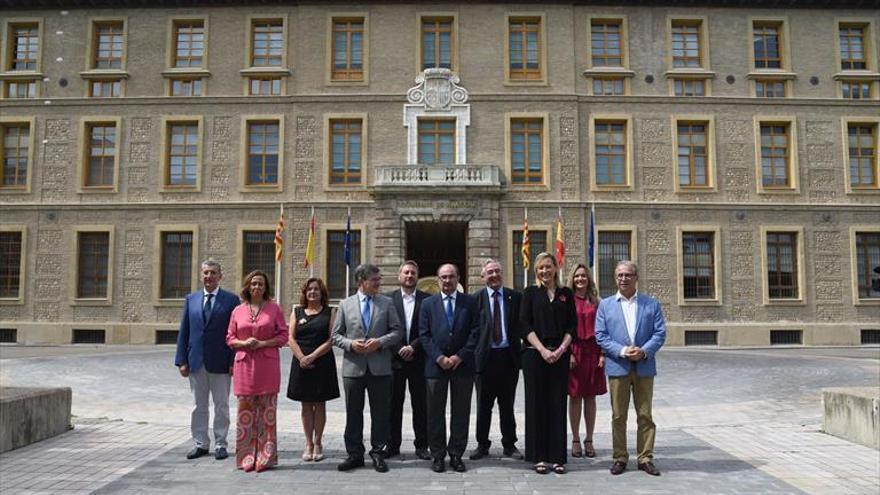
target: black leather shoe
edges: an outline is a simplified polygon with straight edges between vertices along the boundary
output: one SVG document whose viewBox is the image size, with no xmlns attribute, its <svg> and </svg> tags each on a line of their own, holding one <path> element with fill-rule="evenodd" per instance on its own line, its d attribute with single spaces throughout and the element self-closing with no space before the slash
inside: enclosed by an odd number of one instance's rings
<svg viewBox="0 0 880 495">
<path fill-rule="evenodd" d="M 457 472 L 466 472 L 466 467 L 462 460 L 460 456 L 454 455 L 456 456 L 450 455 L 450 460 L 449 464 L 452 469 Z"/>
<path fill-rule="evenodd" d="M 340 471 L 348 471 L 360 467 L 364 467 L 364 461 L 363 457 L 358 457 L 350 456 L 336 467 Z"/>
<path fill-rule="evenodd" d="M 444 458 L 434 458 L 432 464 L 431 469 L 437 473 L 441 473 L 445 471 L 446 467 Z"/>
<path fill-rule="evenodd" d="M 660 476 L 660 471 L 653 465 L 651 461 L 644 463 L 638 463 L 638 469 L 643 471 L 650 475 L 655 476 Z"/>
<path fill-rule="evenodd" d="M 215 455 L 214 455 L 216 460 L 223 460 L 227 458 L 228 458 L 228 453 L 226 448 L 224 447 L 218 447 L 215 451 Z"/>
<path fill-rule="evenodd" d="M 473 450 L 469 457 L 470 460 L 478 460 L 488 456 L 489 455 L 489 451 L 488 447 L 479 446 Z"/>
<path fill-rule="evenodd" d="M 186 458 L 190 460 L 198 458 L 206 455 L 209 453 L 208 449 L 203 448 L 199 447 L 195 447 L 186 454 Z"/>
<path fill-rule="evenodd" d="M 422 448 L 420 449 L 416 449 L 415 454 L 420 460 L 432 460 L 432 458 L 427 448 Z"/>
<path fill-rule="evenodd" d="M 503 451 L 503 456 L 518 460 L 523 460 L 524 456 L 518 448 L 515 446 L 509 449 L 505 448 Z"/>
<path fill-rule="evenodd" d="M 619 475 L 623 473 L 626 469 L 626 463 L 619 461 L 615 461 L 611 468 L 610 469 L 610 473 L 613 475 Z"/>
<path fill-rule="evenodd" d="M 384 473 L 388 471 L 388 467 L 386 463 L 382 454 L 380 453 L 370 453 L 371 458 L 373 467 L 377 472 Z"/>
<path fill-rule="evenodd" d="M 383 451 L 383 455 L 386 459 L 395 457 L 400 455 L 400 450 L 397 448 L 387 448 Z"/>
</svg>

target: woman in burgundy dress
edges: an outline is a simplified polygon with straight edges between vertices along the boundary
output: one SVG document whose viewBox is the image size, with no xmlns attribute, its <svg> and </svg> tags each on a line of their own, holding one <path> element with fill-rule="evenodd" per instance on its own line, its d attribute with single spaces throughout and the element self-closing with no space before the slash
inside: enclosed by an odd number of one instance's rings
<svg viewBox="0 0 880 495">
<path fill-rule="evenodd" d="M 574 296 L 577 318 L 577 332 L 571 346 L 570 366 L 568 387 L 569 401 L 569 415 L 572 433 L 572 443 L 571 452 L 573 457 L 595 457 L 595 451 L 592 442 L 596 416 L 596 396 L 607 393 L 606 379 L 603 368 L 604 364 L 604 356 L 595 338 L 595 321 L 598 302 L 596 287 L 589 269 L 584 264 L 577 264 L 571 273 L 570 282 Z M 582 410 L 586 429 L 582 450 L 579 436 L 580 420 Z"/>
</svg>

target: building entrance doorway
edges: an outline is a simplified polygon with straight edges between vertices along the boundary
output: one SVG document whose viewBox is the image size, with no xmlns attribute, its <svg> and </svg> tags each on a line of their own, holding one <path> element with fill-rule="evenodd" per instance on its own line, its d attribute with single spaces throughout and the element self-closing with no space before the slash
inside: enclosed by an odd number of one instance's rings
<svg viewBox="0 0 880 495">
<path fill-rule="evenodd" d="M 467 278 L 466 273 L 467 222 L 407 222 L 405 227 L 406 235 L 406 259 L 412 259 L 418 263 L 420 271 L 420 278 L 419 288 L 431 293 L 435 293 L 439 291 L 436 281 L 436 273 L 441 264 L 452 263 L 459 267 L 460 275 L 460 283 L 466 291 Z"/>
</svg>

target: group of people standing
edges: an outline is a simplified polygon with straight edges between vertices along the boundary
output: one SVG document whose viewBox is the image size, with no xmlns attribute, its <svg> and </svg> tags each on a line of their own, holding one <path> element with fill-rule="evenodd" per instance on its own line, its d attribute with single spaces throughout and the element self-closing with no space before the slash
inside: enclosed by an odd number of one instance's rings
<svg viewBox="0 0 880 495">
<path fill-rule="evenodd" d="M 473 389 L 477 391 L 476 445 L 468 458 L 478 461 L 491 453 L 489 436 L 493 407 L 498 404 L 503 456 L 529 461 L 537 473 L 566 473 L 569 421 L 572 429 L 571 456 L 596 456 L 592 441 L 596 415 L 596 396 L 611 392 L 613 452 L 612 474 L 621 474 L 627 466 L 626 425 L 630 396 L 634 399 L 638 422 L 638 468 L 652 475 L 660 475 L 653 463 L 654 425 L 650 417 L 656 354 L 665 341 L 665 325 L 658 301 L 637 291 L 637 266 L 625 260 L 614 269 L 619 292 L 599 302 L 589 268 L 581 264 L 573 267 L 567 287 L 561 283 L 556 258 L 543 252 L 535 260 L 536 285 L 519 292 L 504 286 L 501 264 L 490 258 L 480 271 L 485 287 L 470 295 L 459 290 L 460 272 L 454 264 L 443 264 L 436 273 L 440 292 L 432 296 L 416 288 L 420 269 L 415 261 L 407 260 L 398 268 L 398 289 L 381 294 L 382 276 L 378 267 L 363 263 L 353 271 L 358 290 L 331 311 L 327 288 L 320 278 L 306 279 L 288 324 L 274 299 L 267 274 L 256 270 L 246 276 L 239 296 L 220 289 L 221 266 L 210 259 L 200 265 L 204 289 L 186 297 L 175 362 L 182 376 L 188 377 L 196 400 L 191 422 L 195 447 L 186 455 L 190 460 L 210 453 L 208 397 L 214 398 L 214 458 L 226 459 L 230 381 L 238 401 L 236 460 L 238 469 L 262 471 L 277 464 L 276 414 L 280 380 L 280 347 L 288 345 L 294 354 L 286 396 L 302 403 L 302 424 L 305 436 L 304 461 L 324 460 L 322 438 L 326 420 L 325 402 L 340 397 L 333 345 L 343 350 L 342 381 L 346 408 L 345 443 L 346 457 L 337 467 L 342 472 L 364 466 L 367 453 L 376 472 L 388 472 L 387 459 L 400 455 L 405 397 L 409 389 L 415 456 L 429 461 L 434 472 L 452 471 L 467 471 L 463 459 L 468 441 Z M 520 370 L 525 384 L 525 455 L 519 450 L 514 405 Z M 370 451 L 365 449 L 363 410 L 368 399 L 370 407 Z M 585 438 L 580 442 L 581 415 L 585 425 Z"/>
</svg>

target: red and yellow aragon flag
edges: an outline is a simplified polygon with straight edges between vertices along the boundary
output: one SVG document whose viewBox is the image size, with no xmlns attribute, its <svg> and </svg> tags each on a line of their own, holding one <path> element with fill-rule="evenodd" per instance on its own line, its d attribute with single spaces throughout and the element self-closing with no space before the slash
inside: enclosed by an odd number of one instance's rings
<svg viewBox="0 0 880 495">
<path fill-rule="evenodd" d="M 530 266 L 530 241 L 529 236 L 528 223 L 527 218 L 524 218 L 521 253 L 523 269 L 528 270 Z"/>
<path fill-rule="evenodd" d="M 304 263 L 304 267 L 310 267 L 313 262 L 314 251 L 315 235 L 315 223 L 316 225 L 314 209 L 313 209 L 310 223 L 309 234 L 305 254 Z"/>
<path fill-rule="evenodd" d="M 564 266 L 565 256 L 565 251 L 563 235 L 563 227 L 562 222 L 561 209 L 560 209 L 557 221 L 556 232 L 556 239 L 555 256 L 558 266 L 560 270 Z"/>
<path fill-rule="evenodd" d="M 275 246 L 275 258 L 276 262 L 281 262 L 283 255 L 283 237 L 284 225 L 283 210 L 283 206 L 282 206 L 277 226 L 276 227 L 274 242 Z"/>
</svg>

